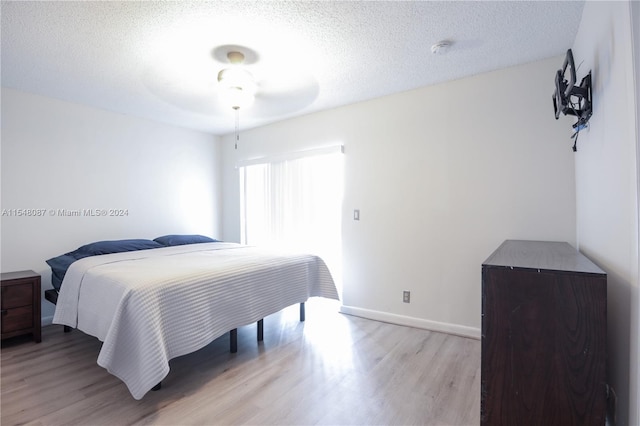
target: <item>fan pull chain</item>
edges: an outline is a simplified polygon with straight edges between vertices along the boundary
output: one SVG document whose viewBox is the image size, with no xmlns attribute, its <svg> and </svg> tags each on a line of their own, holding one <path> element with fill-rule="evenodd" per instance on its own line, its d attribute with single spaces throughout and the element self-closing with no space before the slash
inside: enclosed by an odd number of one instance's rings
<svg viewBox="0 0 640 426">
<path fill-rule="evenodd" d="M 239 109 L 238 107 L 234 107 L 235 113 L 235 149 L 237 150 L 239 138 Z"/>
</svg>

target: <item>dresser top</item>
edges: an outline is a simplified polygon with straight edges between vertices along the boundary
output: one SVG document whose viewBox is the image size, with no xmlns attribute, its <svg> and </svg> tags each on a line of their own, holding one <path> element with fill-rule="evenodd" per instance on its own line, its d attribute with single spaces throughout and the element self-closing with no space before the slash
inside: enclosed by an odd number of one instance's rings
<svg viewBox="0 0 640 426">
<path fill-rule="evenodd" d="M 596 274 L 605 274 L 605 272 L 566 242 L 529 241 L 519 240 L 506 240 L 483 264 L 483 266 L 508 267 L 516 268 L 546 270 L 565 271 Z"/>
</svg>

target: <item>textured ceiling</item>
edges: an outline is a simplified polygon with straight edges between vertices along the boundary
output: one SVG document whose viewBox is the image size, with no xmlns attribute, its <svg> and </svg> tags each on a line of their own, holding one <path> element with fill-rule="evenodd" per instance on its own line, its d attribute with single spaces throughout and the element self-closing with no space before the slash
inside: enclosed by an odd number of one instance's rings
<svg viewBox="0 0 640 426">
<path fill-rule="evenodd" d="M 2 2 L 1 57 L 2 86 L 218 134 L 234 132 L 234 113 L 218 101 L 217 72 L 226 66 L 225 46 L 236 45 L 247 55 L 246 67 L 258 81 L 258 95 L 253 105 L 240 113 L 241 128 L 249 128 L 291 117 L 563 54 L 573 43 L 582 13 L 584 2 L 489 1 L 321 2 L 144 1 L 118 2 Z M 445 38 L 453 43 L 445 55 L 433 55 L 430 46 Z M 549 76 L 551 92 L 553 76 Z"/>
</svg>

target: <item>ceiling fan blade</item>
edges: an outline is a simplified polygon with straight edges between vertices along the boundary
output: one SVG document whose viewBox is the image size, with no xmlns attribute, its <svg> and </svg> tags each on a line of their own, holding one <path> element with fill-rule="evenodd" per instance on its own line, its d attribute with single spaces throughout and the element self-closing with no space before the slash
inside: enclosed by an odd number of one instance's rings
<svg viewBox="0 0 640 426">
<path fill-rule="evenodd" d="M 272 81 L 263 81 L 259 83 L 254 104 L 251 108 L 251 115 L 258 117 L 276 116 L 283 115 L 300 110 L 312 104 L 316 99 L 319 93 L 319 87 L 318 82 L 311 76 L 305 79 L 298 78 L 296 82 Z"/>
</svg>

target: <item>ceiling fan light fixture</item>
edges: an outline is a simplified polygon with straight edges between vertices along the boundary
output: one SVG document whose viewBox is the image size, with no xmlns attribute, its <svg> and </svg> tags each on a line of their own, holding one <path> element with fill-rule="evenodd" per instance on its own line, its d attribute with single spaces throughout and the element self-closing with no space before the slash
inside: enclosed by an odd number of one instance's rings
<svg viewBox="0 0 640 426">
<path fill-rule="evenodd" d="M 218 74 L 218 82 L 223 87 L 240 87 L 248 91 L 253 91 L 255 94 L 255 83 L 252 75 L 246 70 L 236 67 L 229 67 L 221 70 Z"/>
<path fill-rule="evenodd" d="M 221 100 L 225 105 L 229 105 L 232 109 L 244 108 L 252 104 L 255 97 L 256 85 L 251 74 L 245 70 L 238 68 L 232 67 L 221 70 L 218 75 L 218 80 L 220 87 L 220 96 Z"/>
<path fill-rule="evenodd" d="M 233 109 L 244 108 L 252 104 L 254 100 L 257 87 L 253 77 L 249 72 L 242 68 L 240 66 L 244 57 L 240 52 L 229 52 L 228 57 L 233 66 L 223 69 L 218 74 L 218 80 L 220 88 L 220 96 L 223 103 L 232 107 Z"/>
<path fill-rule="evenodd" d="M 228 87 L 223 87 L 220 91 L 220 98 L 224 105 L 227 105 L 234 109 L 246 108 L 252 104 L 255 98 L 255 96 L 253 92 L 244 89 L 244 88 L 236 86 L 230 86 Z"/>
</svg>

